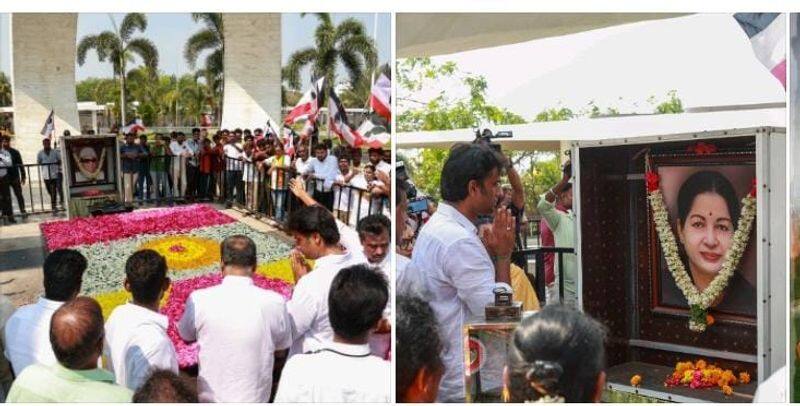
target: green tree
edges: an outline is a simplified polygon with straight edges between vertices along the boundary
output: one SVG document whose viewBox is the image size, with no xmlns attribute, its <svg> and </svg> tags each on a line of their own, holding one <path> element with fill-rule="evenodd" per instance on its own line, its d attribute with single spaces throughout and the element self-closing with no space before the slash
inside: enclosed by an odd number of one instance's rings
<svg viewBox="0 0 800 406">
<path fill-rule="evenodd" d="M 362 23 L 353 18 L 348 18 L 337 25 L 333 23 L 329 13 L 314 13 L 319 22 L 314 34 L 314 46 L 301 49 L 291 54 L 282 74 L 283 78 L 291 89 L 298 90 L 301 86 L 300 70 L 307 66 L 310 67 L 312 78 L 318 78 L 325 77 L 325 91 L 335 87 L 337 77 L 336 72 L 338 64 L 341 63 L 348 75 L 351 87 L 355 87 L 366 72 L 370 72 L 377 64 L 377 53 L 375 44 L 372 38 L 368 36 Z"/>
<path fill-rule="evenodd" d="M 659 103 L 657 103 L 654 96 L 648 99 L 651 103 L 655 105 L 655 114 L 673 114 L 680 113 L 684 112 L 682 102 L 677 96 L 676 90 L 672 90 L 667 93 L 668 99 Z"/>
<path fill-rule="evenodd" d="M 399 131 L 427 131 L 472 128 L 480 124 L 522 124 L 526 122 L 524 118 L 506 109 L 490 104 L 486 99 L 488 84 L 484 76 L 462 73 L 452 61 L 436 65 L 428 58 L 411 58 L 399 62 L 397 71 L 398 95 L 398 102 L 402 105 L 397 120 Z M 458 99 L 453 99 L 443 92 L 428 100 L 419 100 L 413 95 L 432 83 L 449 78 L 458 80 L 468 92 L 468 96 Z"/>
<path fill-rule="evenodd" d="M 148 39 L 142 37 L 132 38 L 136 31 L 145 32 L 147 25 L 147 17 L 141 13 L 128 13 L 118 27 L 112 16 L 113 31 L 108 30 L 95 35 L 89 35 L 82 38 L 78 44 L 77 53 L 77 63 L 82 66 L 85 62 L 87 54 L 91 49 L 96 51 L 99 61 L 103 62 L 107 60 L 112 64 L 114 75 L 120 82 L 120 122 L 125 124 L 127 67 L 135 55 L 142 59 L 144 65 L 155 75 L 157 70 L 159 55 L 154 43 Z"/>
<path fill-rule="evenodd" d="M 398 100 L 413 107 L 402 108 L 397 120 L 400 131 L 427 131 L 472 128 L 479 123 L 489 123 L 497 125 L 526 123 L 522 117 L 506 109 L 490 104 L 485 97 L 489 86 L 483 76 L 467 74 L 460 71 L 454 63 L 435 64 L 428 58 L 412 58 L 398 63 L 397 77 L 398 89 Z M 442 168 L 450 150 L 438 149 L 423 149 L 416 158 L 410 161 L 409 172 L 418 189 L 426 194 L 438 199 L 440 195 L 440 178 Z M 442 93 L 424 101 L 416 99 L 412 96 L 429 84 L 447 78 L 457 79 L 469 93 L 461 99 L 454 99 Z"/>
<path fill-rule="evenodd" d="M 12 106 L 13 103 L 12 86 L 9 78 L 4 72 L 0 72 L 0 106 L 4 107 L 7 106 Z"/>
<path fill-rule="evenodd" d="M 203 24 L 204 28 L 194 34 L 188 39 L 184 49 L 184 57 L 192 69 L 194 69 L 201 54 L 206 51 L 211 51 L 205 58 L 203 69 L 197 72 L 204 80 L 207 87 L 213 92 L 214 108 L 217 117 L 222 117 L 222 101 L 224 90 L 224 36 L 223 19 L 221 13 L 192 13 L 192 19 Z"/>
</svg>

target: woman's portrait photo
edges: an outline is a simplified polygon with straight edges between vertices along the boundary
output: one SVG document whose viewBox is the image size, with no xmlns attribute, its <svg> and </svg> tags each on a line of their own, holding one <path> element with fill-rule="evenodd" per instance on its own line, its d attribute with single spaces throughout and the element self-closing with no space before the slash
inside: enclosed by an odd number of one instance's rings
<svg viewBox="0 0 800 406">
<path fill-rule="evenodd" d="M 691 280 L 701 293 L 722 270 L 725 255 L 733 244 L 733 238 L 741 212 L 741 200 L 749 193 L 755 174 L 755 166 L 747 164 L 735 165 L 662 166 L 658 168 L 662 191 L 682 261 Z M 753 242 L 755 233 L 751 233 L 749 243 L 725 290 L 711 305 L 711 310 L 741 316 L 756 317 L 756 250 Z M 688 308 L 687 300 L 676 284 L 662 256 L 658 273 L 659 291 L 655 292 L 658 306 L 676 308 Z"/>
</svg>

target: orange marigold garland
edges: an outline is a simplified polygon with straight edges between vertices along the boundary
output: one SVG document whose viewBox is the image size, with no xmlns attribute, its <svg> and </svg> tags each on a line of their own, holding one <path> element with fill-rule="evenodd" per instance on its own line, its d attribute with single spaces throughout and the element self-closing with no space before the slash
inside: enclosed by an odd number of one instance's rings
<svg viewBox="0 0 800 406">
<path fill-rule="evenodd" d="M 730 370 L 724 370 L 712 364 L 708 364 L 705 360 L 701 359 L 695 362 L 688 361 L 684 362 L 678 362 L 672 374 L 667 377 L 664 383 L 666 387 L 685 386 L 694 389 L 704 389 L 718 387 L 727 395 L 731 395 L 733 391 L 732 387 L 738 384 L 746 384 L 750 382 L 750 375 L 746 372 L 741 372 L 738 377 Z"/>
</svg>

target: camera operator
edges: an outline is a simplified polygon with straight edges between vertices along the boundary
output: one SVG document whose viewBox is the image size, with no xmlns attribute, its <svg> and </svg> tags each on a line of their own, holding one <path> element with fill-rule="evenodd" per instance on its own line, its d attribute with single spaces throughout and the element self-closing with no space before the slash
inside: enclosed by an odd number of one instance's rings
<svg viewBox="0 0 800 406">
<path fill-rule="evenodd" d="M 552 188 L 542 195 L 537 207 L 539 212 L 551 230 L 557 247 L 574 248 L 575 244 L 575 216 L 572 210 L 572 203 L 571 164 L 569 160 L 564 166 L 562 172 L 562 179 Z M 561 267 L 556 269 L 563 270 L 563 275 L 558 275 L 564 278 L 564 303 L 577 303 L 576 283 L 577 273 L 576 259 L 574 254 L 564 254 L 562 257 L 563 263 Z M 557 209 L 557 205 L 564 211 Z"/>
<path fill-rule="evenodd" d="M 493 214 L 500 196 L 499 180 L 504 164 L 500 158 L 490 147 L 478 143 L 454 145 L 443 168 L 441 178 L 442 201 L 433 217 L 422 227 L 413 249 L 411 262 L 404 273 L 416 273 L 423 281 L 429 296 L 429 301 L 437 317 L 440 330 L 448 345 L 443 354 L 446 371 L 442 379 L 437 402 L 463 402 L 465 393 L 462 330 L 467 319 L 483 315 L 486 304 L 494 301 L 493 289 L 499 285 L 510 291 L 511 254 L 515 248 L 514 219 L 508 210 L 500 209 L 496 211 L 492 225 L 483 232 L 483 239 L 479 237 L 476 225 L 479 216 Z"/>
</svg>

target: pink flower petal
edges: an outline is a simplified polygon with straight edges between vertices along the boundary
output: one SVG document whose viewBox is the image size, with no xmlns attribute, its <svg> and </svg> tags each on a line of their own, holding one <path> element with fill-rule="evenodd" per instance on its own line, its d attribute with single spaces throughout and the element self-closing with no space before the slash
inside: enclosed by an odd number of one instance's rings
<svg viewBox="0 0 800 406">
<path fill-rule="evenodd" d="M 40 227 L 49 251 L 85 244 L 91 244 L 103 241 L 107 242 L 131 237 L 142 234 L 180 232 L 202 227 L 221 225 L 235 222 L 236 220 L 208 205 L 199 204 L 170 208 L 158 209 L 119 214 L 42 223 Z"/>
</svg>

